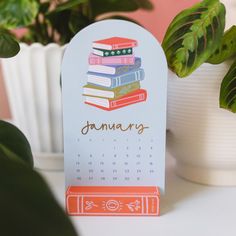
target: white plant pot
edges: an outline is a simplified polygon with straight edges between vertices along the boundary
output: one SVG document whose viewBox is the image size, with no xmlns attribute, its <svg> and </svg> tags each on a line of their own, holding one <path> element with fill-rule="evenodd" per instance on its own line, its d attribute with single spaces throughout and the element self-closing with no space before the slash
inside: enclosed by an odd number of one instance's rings
<svg viewBox="0 0 236 236">
<path fill-rule="evenodd" d="M 236 185 L 236 115 L 226 110 L 219 108 L 219 92 L 222 79 L 229 69 L 229 63 L 225 63 L 218 65 L 204 64 L 188 78 L 182 79 L 178 78 L 171 71 L 169 76 L 168 103 L 168 120 L 167 122 L 169 131 L 167 137 L 168 148 L 171 153 L 176 159 L 176 170 L 177 174 L 189 180 L 200 183 L 212 185 Z"/>
<path fill-rule="evenodd" d="M 3 72 L 5 82 L 11 111 L 14 124 L 21 129 L 28 139 L 31 145 L 35 160 L 35 167 L 45 169 L 51 169 L 55 170 L 59 169 L 63 169 L 63 150 L 62 127 L 62 108 L 61 99 L 60 72 L 61 62 L 65 46 L 64 48 L 56 44 L 51 44 L 44 46 L 38 43 L 35 43 L 29 46 L 25 44 L 20 45 L 21 49 L 19 54 L 12 58 L 2 60 Z"/>
</svg>

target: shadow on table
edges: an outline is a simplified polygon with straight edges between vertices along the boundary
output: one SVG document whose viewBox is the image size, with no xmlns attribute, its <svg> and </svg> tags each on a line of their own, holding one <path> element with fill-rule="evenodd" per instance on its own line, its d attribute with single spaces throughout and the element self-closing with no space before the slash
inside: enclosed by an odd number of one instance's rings
<svg viewBox="0 0 236 236">
<path fill-rule="evenodd" d="M 173 158 L 168 154 L 166 169 L 166 187 L 165 194 L 161 196 L 161 200 L 160 204 L 161 210 L 161 215 L 164 215 L 169 212 L 174 210 L 180 203 L 188 199 L 193 197 L 193 196 L 203 192 L 206 186 L 188 181 L 176 175 L 174 169 L 174 163 L 175 165 Z"/>
</svg>

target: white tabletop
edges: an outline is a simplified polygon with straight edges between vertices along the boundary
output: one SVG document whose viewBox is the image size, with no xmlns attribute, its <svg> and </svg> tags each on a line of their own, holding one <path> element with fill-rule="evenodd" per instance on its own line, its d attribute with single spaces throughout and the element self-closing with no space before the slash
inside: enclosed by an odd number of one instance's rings
<svg viewBox="0 0 236 236">
<path fill-rule="evenodd" d="M 71 217 L 80 236 L 131 236 L 129 235 L 142 236 L 146 235 L 155 236 L 205 236 L 236 236 L 236 187 L 210 187 L 189 182 L 176 176 L 173 169 L 174 163 L 173 159 L 167 153 L 166 193 L 161 198 L 161 216 L 157 217 Z M 64 207 L 64 172 L 41 171 L 61 205 Z"/>
</svg>

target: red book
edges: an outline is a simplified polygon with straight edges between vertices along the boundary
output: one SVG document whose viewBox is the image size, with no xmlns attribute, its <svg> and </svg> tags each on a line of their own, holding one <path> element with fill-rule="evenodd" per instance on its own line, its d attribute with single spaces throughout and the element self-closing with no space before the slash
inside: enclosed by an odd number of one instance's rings
<svg viewBox="0 0 236 236">
<path fill-rule="evenodd" d="M 115 99 L 99 98 L 101 97 L 84 96 L 86 97 L 85 102 L 86 104 L 94 106 L 101 109 L 109 111 L 127 106 L 133 104 L 140 102 L 146 101 L 147 97 L 147 91 L 143 89 L 139 89 L 131 93 L 129 93 L 122 97 L 114 100 Z"/>
<path fill-rule="evenodd" d="M 67 189 L 66 196 L 66 208 L 69 215 L 90 216 L 130 216 L 158 216 L 160 212 L 159 209 L 159 198 L 160 196 L 158 187 L 146 186 L 71 186 Z"/>
<path fill-rule="evenodd" d="M 114 50 L 118 49 L 129 48 L 136 47 L 137 45 L 137 41 L 133 39 L 118 37 L 112 37 L 110 38 L 94 41 L 91 47 L 95 48 L 107 50 Z"/>
</svg>

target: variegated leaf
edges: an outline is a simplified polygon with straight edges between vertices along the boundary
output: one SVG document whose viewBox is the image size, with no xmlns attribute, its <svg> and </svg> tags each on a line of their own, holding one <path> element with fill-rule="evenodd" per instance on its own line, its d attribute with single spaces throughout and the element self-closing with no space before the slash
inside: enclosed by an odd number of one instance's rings
<svg viewBox="0 0 236 236">
<path fill-rule="evenodd" d="M 223 62 L 227 59 L 236 54 L 236 27 L 235 25 L 230 28 L 230 29 L 226 31 L 224 35 L 220 45 L 207 61 L 208 62 L 212 64 L 219 64 Z"/>
<path fill-rule="evenodd" d="M 15 56 L 20 50 L 20 47 L 14 36 L 8 31 L 6 29 L 0 28 L 0 58 L 7 58 Z"/>
<path fill-rule="evenodd" d="M 171 23 L 166 33 L 162 45 L 166 55 L 169 67 L 175 73 L 180 77 L 185 77 L 192 73 L 195 70 L 211 56 L 219 45 L 224 32 L 225 22 L 225 6 L 218 0 L 205 0 L 195 5 L 191 8 L 185 10 L 178 14 Z"/>
<path fill-rule="evenodd" d="M 33 23 L 34 20 L 38 12 L 39 6 L 39 1 L 37 0 L 0 0 L 0 8 L 1 12 L 0 17 L 1 26 L 6 28 L 9 29 L 13 29 L 19 27 L 23 27 Z"/>
<path fill-rule="evenodd" d="M 233 112 L 236 113 L 236 61 L 235 61 L 224 78 L 221 85 L 220 96 L 220 107 L 223 108 L 224 108 Z"/>
</svg>

